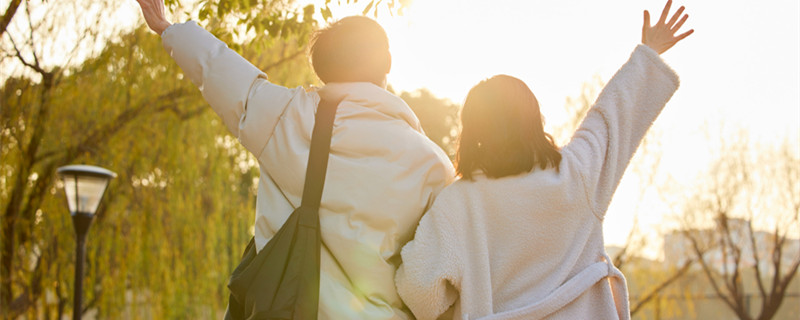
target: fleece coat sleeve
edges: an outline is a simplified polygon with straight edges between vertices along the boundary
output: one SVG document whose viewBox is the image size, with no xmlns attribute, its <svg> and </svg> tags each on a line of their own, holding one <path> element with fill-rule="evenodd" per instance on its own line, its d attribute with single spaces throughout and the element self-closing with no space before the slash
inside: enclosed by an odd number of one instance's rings
<svg viewBox="0 0 800 320">
<path fill-rule="evenodd" d="M 228 129 L 251 153 L 258 156 L 264 148 L 284 110 L 292 98 L 302 88 L 290 89 L 267 82 L 266 75 L 211 34 L 192 21 L 179 24 L 173 24 L 162 33 L 162 44 L 167 51 L 188 77 L 200 90 L 204 98 L 221 118 Z"/>
<path fill-rule="evenodd" d="M 567 163 L 574 165 L 581 176 L 585 191 L 593 213 L 602 220 L 614 193 L 630 160 L 650 126 L 679 86 L 678 76 L 659 56 L 655 51 L 645 45 L 638 45 L 629 59 L 615 74 L 602 91 L 594 105 L 589 111 L 570 142 L 562 151 Z"/>
<path fill-rule="evenodd" d="M 457 239 L 464 233 L 457 231 L 453 220 L 447 217 L 448 210 L 439 210 L 435 204 L 422 218 L 416 232 L 415 239 L 407 244 L 402 250 L 403 263 L 399 268 L 395 277 L 398 293 L 417 318 L 421 320 L 436 319 L 450 309 L 458 297 L 462 275 L 462 260 L 457 248 L 464 243 L 462 239 Z M 441 194 L 437 201 L 442 198 Z"/>
</svg>

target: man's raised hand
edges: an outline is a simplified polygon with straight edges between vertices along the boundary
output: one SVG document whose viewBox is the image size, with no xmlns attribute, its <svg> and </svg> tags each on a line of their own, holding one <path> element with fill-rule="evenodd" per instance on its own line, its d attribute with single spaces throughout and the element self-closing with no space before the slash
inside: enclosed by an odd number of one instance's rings
<svg viewBox="0 0 800 320">
<path fill-rule="evenodd" d="M 647 10 L 644 11 L 644 23 L 642 31 L 642 43 L 646 45 L 658 53 L 661 54 L 669 49 L 677 43 L 695 31 L 691 29 L 677 36 L 674 36 L 687 19 L 689 14 L 681 16 L 685 8 L 682 5 L 668 21 L 667 20 L 672 2 L 668 0 L 657 23 L 651 27 L 650 22 L 650 16 Z"/>
<path fill-rule="evenodd" d="M 165 9 L 163 0 L 136 0 L 139 4 L 146 22 L 149 28 L 158 34 L 161 35 L 164 30 L 172 24 L 165 18 Z"/>
</svg>

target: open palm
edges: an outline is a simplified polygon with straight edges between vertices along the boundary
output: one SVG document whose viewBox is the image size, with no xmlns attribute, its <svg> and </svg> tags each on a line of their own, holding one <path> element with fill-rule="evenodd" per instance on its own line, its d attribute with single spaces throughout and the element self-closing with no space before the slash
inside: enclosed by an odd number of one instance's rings
<svg viewBox="0 0 800 320">
<path fill-rule="evenodd" d="M 685 8 L 682 5 L 668 21 L 667 20 L 672 2 L 673 1 L 669 0 L 665 6 L 657 23 L 651 26 L 650 21 L 650 14 L 646 9 L 644 12 L 644 23 L 642 33 L 642 43 L 653 49 L 660 54 L 668 50 L 678 42 L 685 38 L 694 32 L 693 28 L 679 35 L 675 35 L 688 18 L 688 14 L 681 16 Z"/>
</svg>

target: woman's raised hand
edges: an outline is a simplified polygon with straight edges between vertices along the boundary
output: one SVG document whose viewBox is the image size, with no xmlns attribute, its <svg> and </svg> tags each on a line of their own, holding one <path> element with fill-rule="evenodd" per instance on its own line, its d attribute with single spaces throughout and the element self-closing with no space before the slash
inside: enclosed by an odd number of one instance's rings
<svg viewBox="0 0 800 320">
<path fill-rule="evenodd" d="M 657 23 L 651 27 L 650 22 L 650 14 L 646 9 L 644 12 L 644 23 L 642 31 L 642 43 L 646 45 L 658 53 L 661 54 L 669 49 L 677 43 L 695 31 L 691 29 L 677 36 L 674 36 L 687 19 L 689 14 L 681 16 L 685 8 L 682 5 L 668 21 L 667 20 L 672 2 L 668 0 Z"/>
<path fill-rule="evenodd" d="M 165 18 L 165 9 L 163 0 L 136 0 L 139 4 L 146 22 L 149 28 L 158 34 L 161 35 L 164 30 L 172 24 Z"/>
</svg>

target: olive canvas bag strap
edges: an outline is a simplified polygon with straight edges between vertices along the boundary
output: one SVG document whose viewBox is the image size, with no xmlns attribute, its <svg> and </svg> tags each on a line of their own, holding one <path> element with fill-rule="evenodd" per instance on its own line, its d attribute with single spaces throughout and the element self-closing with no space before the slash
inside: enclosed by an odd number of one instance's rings
<svg viewBox="0 0 800 320">
<path fill-rule="evenodd" d="M 336 101 L 322 99 L 318 105 L 312 136 L 301 205 L 295 209 L 283 225 L 263 248 L 257 252 L 253 240 L 249 244 L 239 265 L 234 271 L 228 285 L 231 291 L 228 308 L 225 319 L 316 319 L 319 301 L 320 259 L 321 237 L 319 219 L 319 210 L 327 169 L 334 117 L 340 100 Z"/>
<path fill-rule="evenodd" d="M 318 218 L 318 211 L 324 186 L 330 150 L 330 146 L 332 135 L 332 129 L 336 111 L 341 100 L 333 101 L 321 98 L 315 118 L 315 125 L 313 130 L 309 156 L 301 204 L 303 206 L 315 209 Z"/>
</svg>

